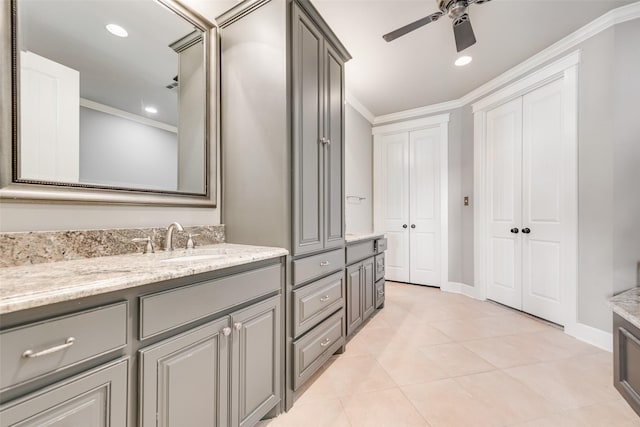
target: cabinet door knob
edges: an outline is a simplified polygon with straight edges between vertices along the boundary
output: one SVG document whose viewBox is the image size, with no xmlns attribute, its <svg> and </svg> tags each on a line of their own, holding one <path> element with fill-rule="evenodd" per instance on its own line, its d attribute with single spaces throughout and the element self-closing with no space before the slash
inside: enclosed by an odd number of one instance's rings
<svg viewBox="0 0 640 427">
<path fill-rule="evenodd" d="M 517 228 L 513 228 L 509 231 L 514 234 L 518 234 L 519 233 L 519 229 Z"/>
<path fill-rule="evenodd" d="M 243 323 L 238 322 L 236 323 L 234 323 L 234 328 L 236 331 L 240 331 L 241 330 L 243 325 L 241 324 Z"/>
<path fill-rule="evenodd" d="M 414 229 L 416 228 L 416 225 L 415 224 L 411 224 L 411 228 Z"/>
<path fill-rule="evenodd" d="M 325 138 L 326 143 L 327 145 L 331 145 L 331 140 L 329 138 Z"/>
<path fill-rule="evenodd" d="M 522 230 L 523 234 L 527 234 L 531 233 L 531 230 L 529 228 L 525 228 L 523 229 Z"/>
<path fill-rule="evenodd" d="M 405 230 L 406 228 L 407 230 L 408 226 L 407 224 L 403 224 L 402 226 Z"/>
<path fill-rule="evenodd" d="M 227 327 L 226 327 L 222 329 L 222 334 L 226 337 L 228 337 L 231 333 L 232 332 L 231 328 Z"/>
<path fill-rule="evenodd" d="M 64 344 L 62 344 L 37 352 L 32 351 L 34 350 L 27 350 L 22 353 L 22 358 L 35 358 L 47 355 L 61 351 L 70 347 L 75 343 L 75 337 L 70 337 L 66 339 Z"/>
</svg>

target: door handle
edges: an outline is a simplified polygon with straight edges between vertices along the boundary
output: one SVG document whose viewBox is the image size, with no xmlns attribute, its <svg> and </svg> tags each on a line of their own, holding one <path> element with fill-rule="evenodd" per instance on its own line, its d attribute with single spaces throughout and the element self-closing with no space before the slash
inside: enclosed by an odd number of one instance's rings
<svg viewBox="0 0 640 427">
<path fill-rule="evenodd" d="M 522 230 L 523 234 L 527 234 L 531 233 L 531 230 L 529 228 L 525 228 L 523 229 Z"/>
<path fill-rule="evenodd" d="M 402 226 L 405 230 L 406 228 L 407 230 L 408 226 L 407 224 L 403 224 Z"/>
<path fill-rule="evenodd" d="M 416 227 L 415 223 L 414 225 L 413 223 L 411 226 L 412 229 L 415 229 Z"/>
<path fill-rule="evenodd" d="M 517 234 L 519 233 L 519 229 L 517 228 L 513 228 L 509 231 L 512 233 Z"/>
</svg>

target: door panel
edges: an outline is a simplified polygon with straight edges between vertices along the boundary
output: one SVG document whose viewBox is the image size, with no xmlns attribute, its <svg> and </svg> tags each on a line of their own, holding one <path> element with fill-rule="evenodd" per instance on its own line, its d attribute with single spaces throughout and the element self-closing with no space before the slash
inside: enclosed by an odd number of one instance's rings
<svg viewBox="0 0 640 427">
<path fill-rule="evenodd" d="M 522 287 L 521 264 L 522 255 L 521 234 L 510 232 L 513 228 L 521 229 L 521 194 L 522 106 L 522 99 L 518 98 L 487 113 L 486 120 L 487 144 L 487 183 L 490 213 L 488 230 L 489 234 L 489 246 L 487 256 L 487 298 L 494 300 L 517 309 L 522 309 Z"/>
<path fill-rule="evenodd" d="M 293 126 L 294 188 L 293 192 L 294 210 L 294 255 L 311 252 L 323 248 L 324 228 L 323 219 L 323 189 L 321 163 L 323 147 L 320 140 L 323 136 L 324 129 L 322 128 L 324 103 L 322 96 L 323 90 L 322 65 L 323 59 L 323 37 L 314 25 L 298 8 L 293 6 L 293 37 L 292 46 L 294 104 L 293 109 Z"/>
<path fill-rule="evenodd" d="M 324 240 L 325 248 L 342 246 L 344 242 L 344 164 L 343 123 L 344 112 L 343 79 L 343 65 L 338 55 L 328 43 L 324 43 L 325 49 L 324 57 L 325 69 L 326 106 L 325 117 L 326 128 L 325 133 L 330 142 L 325 147 L 325 221 L 324 227 L 325 233 Z"/>
<path fill-rule="evenodd" d="M 522 188 L 523 200 L 523 211 L 522 228 L 529 228 L 532 232 L 523 235 L 523 309 L 530 313 L 559 324 L 564 324 L 562 313 L 562 284 L 567 282 L 567 268 L 563 258 L 563 230 L 566 225 L 563 221 L 563 203 L 567 200 L 563 196 L 563 161 L 566 157 L 565 150 L 563 126 L 562 81 L 556 81 L 523 96 L 523 184 Z"/>
<path fill-rule="evenodd" d="M 374 264 L 375 264 L 373 257 L 363 261 L 362 279 L 363 293 L 363 320 L 366 320 L 375 310 L 375 282 L 374 278 L 375 272 Z"/>
<path fill-rule="evenodd" d="M 164 341 L 140 351 L 140 418 L 143 426 L 227 426 L 228 338 L 223 336 L 222 329 L 228 326 L 228 318 L 223 318 Z"/>
<path fill-rule="evenodd" d="M 379 136 L 377 142 L 377 166 L 376 174 L 380 174 L 375 181 L 379 184 L 375 195 L 380 199 L 376 202 L 381 218 L 375 220 L 386 236 L 388 241 L 386 276 L 388 280 L 404 282 L 410 282 L 409 232 L 409 134 L 405 133 Z M 407 224 L 407 228 L 402 227 Z"/>
<path fill-rule="evenodd" d="M 363 321 L 363 314 L 361 301 L 362 289 L 361 282 L 362 262 L 348 267 L 347 272 L 346 292 L 347 298 L 347 335 L 350 335 Z"/>
<path fill-rule="evenodd" d="M 277 296 L 232 315 L 233 334 L 231 421 L 231 426 L 255 425 L 281 398 L 280 386 L 280 347 L 281 341 L 280 332 L 281 328 L 280 313 L 280 296 Z"/>
<path fill-rule="evenodd" d="M 440 127 L 417 131 L 410 132 L 409 157 L 410 161 L 409 174 L 409 185 L 410 193 L 409 197 L 410 239 L 410 283 L 435 286 L 440 286 L 440 159 Z"/>
</svg>

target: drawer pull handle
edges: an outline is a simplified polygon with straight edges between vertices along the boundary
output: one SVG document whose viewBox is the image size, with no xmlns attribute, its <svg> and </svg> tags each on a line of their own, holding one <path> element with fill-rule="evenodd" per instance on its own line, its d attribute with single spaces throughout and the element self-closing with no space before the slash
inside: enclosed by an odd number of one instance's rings
<svg viewBox="0 0 640 427">
<path fill-rule="evenodd" d="M 322 261 L 321 263 L 320 261 L 320 266 L 322 267 L 329 266 L 330 264 L 330 262 L 328 261 Z"/>
<path fill-rule="evenodd" d="M 325 302 L 329 300 L 330 298 L 330 296 L 328 295 L 323 296 L 325 297 L 320 298 L 320 302 Z"/>
<path fill-rule="evenodd" d="M 380 290 L 379 289 L 378 294 L 379 296 L 383 296 L 384 295 L 384 291 Z"/>
<path fill-rule="evenodd" d="M 320 342 L 321 347 L 325 347 L 330 344 L 331 340 L 328 338 L 326 338 L 321 344 Z"/>
<path fill-rule="evenodd" d="M 34 352 L 33 350 L 26 350 L 22 355 L 23 358 L 35 358 L 47 355 L 61 351 L 72 346 L 75 342 L 75 337 L 70 337 L 66 339 L 65 343 L 60 345 L 49 348 L 38 352 Z"/>
</svg>

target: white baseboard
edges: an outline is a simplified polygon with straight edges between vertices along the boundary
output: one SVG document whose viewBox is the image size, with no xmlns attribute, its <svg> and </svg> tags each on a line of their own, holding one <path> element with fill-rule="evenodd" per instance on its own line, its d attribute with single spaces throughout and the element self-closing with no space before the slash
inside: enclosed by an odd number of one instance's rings
<svg viewBox="0 0 640 427">
<path fill-rule="evenodd" d="M 446 286 L 441 287 L 441 290 L 447 292 L 461 294 L 474 299 L 477 299 L 475 289 L 474 287 L 460 282 L 448 282 Z"/>
<path fill-rule="evenodd" d="M 564 326 L 565 333 L 577 339 L 602 349 L 609 352 L 613 352 L 613 334 L 581 323 L 574 323 L 576 324 Z"/>
</svg>

